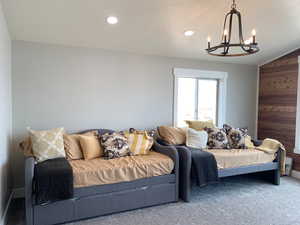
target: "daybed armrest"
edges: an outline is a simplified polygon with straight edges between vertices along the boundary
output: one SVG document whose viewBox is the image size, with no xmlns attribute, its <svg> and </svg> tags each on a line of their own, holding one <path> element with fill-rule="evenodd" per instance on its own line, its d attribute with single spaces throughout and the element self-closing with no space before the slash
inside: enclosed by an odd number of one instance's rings
<svg viewBox="0 0 300 225">
<path fill-rule="evenodd" d="M 33 225 L 33 198 L 32 200 L 33 192 L 33 181 L 34 173 L 35 159 L 32 157 L 28 157 L 26 158 L 25 159 L 25 201 L 26 219 L 26 225 Z"/>
<path fill-rule="evenodd" d="M 176 201 L 178 201 L 179 193 L 178 187 L 179 185 L 179 158 L 177 150 L 172 146 L 165 146 L 161 145 L 155 141 L 154 142 L 153 149 L 154 151 L 168 156 L 173 160 L 174 164 L 174 169 L 173 171 L 175 175 L 176 179 L 176 189 L 175 191 Z"/>
<path fill-rule="evenodd" d="M 192 161 L 191 152 L 186 146 L 182 145 L 172 145 L 168 144 L 161 139 L 157 137 L 157 142 L 165 146 L 171 146 L 175 148 L 176 148 L 180 160 L 179 161 L 179 195 L 181 199 L 187 202 L 190 200 L 190 194 L 191 178 L 190 180 L 191 173 L 191 169 Z"/>
<path fill-rule="evenodd" d="M 185 146 L 175 146 L 176 150 L 177 149 L 180 160 L 180 165 L 179 163 L 180 170 L 179 189 L 179 193 L 180 197 L 183 201 L 188 202 L 190 201 L 190 196 L 191 178 L 190 180 L 191 174 L 191 170 L 192 160 L 191 151 Z"/>
<path fill-rule="evenodd" d="M 280 163 L 281 161 L 282 159 L 283 161 L 282 156 L 282 152 L 284 152 L 284 150 L 280 147 L 279 147 L 275 160 L 275 161 Z"/>
<path fill-rule="evenodd" d="M 178 171 L 179 165 L 179 158 L 178 154 L 176 150 L 177 149 L 172 146 L 164 146 L 160 144 L 155 141 L 153 145 L 153 150 L 156 152 L 169 156 L 173 161 L 175 165 L 174 171 Z"/>
<path fill-rule="evenodd" d="M 161 138 L 159 137 L 157 137 L 156 140 L 157 143 L 164 146 L 174 146 L 169 144 Z"/>
<path fill-rule="evenodd" d="M 253 139 L 251 140 L 254 145 L 254 146 L 258 146 L 262 144 L 263 141 L 261 140 Z"/>
</svg>

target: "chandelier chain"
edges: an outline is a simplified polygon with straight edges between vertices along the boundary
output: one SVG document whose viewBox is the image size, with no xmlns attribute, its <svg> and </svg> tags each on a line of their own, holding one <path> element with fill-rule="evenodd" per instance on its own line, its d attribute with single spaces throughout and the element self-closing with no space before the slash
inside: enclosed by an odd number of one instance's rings
<svg viewBox="0 0 300 225">
<path fill-rule="evenodd" d="M 234 9 L 236 8 L 236 1 L 234 0 L 233 1 L 231 8 Z"/>
</svg>

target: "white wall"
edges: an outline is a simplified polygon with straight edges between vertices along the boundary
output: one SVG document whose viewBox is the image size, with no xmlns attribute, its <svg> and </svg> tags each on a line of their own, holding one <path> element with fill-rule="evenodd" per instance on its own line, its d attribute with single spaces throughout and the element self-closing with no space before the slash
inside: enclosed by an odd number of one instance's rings
<svg viewBox="0 0 300 225">
<path fill-rule="evenodd" d="M 13 127 L 15 148 L 14 163 L 15 185 L 20 188 L 23 184 L 22 174 L 23 168 L 23 158 L 17 145 L 26 133 L 25 126 L 30 126 L 34 129 L 47 129 L 60 126 L 64 126 L 67 130 L 77 130 L 91 128 L 107 128 L 120 129 L 132 127 L 141 128 L 152 128 L 163 124 L 167 125 L 172 123 L 173 97 L 173 81 L 172 69 L 176 67 L 223 71 L 229 73 L 227 92 L 227 122 L 235 126 L 248 126 L 252 135 L 254 130 L 256 103 L 256 84 L 257 74 L 255 66 L 228 64 L 185 59 L 140 55 L 97 49 L 79 48 L 40 44 L 20 41 L 13 41 Z"/>
<path fill-rule="evenodd" d="M 9 161 L 11 142 L 11 90 L 11 43 L 9 34 L 7 28 L 5 19 L 3 13 L 1 3 L 0 5 L 0 178 L 1 176 L 0 185 L 0 224 L 3 223 L 3 215 L 5 208 L 7 204 L 8 197 L 11 191 L 10 176 L 10 168 Z"/>
</svg>

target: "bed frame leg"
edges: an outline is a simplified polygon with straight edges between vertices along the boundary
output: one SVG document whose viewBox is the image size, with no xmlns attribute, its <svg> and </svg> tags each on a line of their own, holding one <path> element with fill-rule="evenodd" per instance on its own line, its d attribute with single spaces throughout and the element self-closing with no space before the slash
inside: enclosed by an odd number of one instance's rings
<svg viewBox="0 0 300 225">
<path fill-rule="evenodd" d="M 280 170 L 278 169 L 279 170 L 274 170 L 273 175 L 273 184 L 278 185 L 280 185 Z"/>
</svg>

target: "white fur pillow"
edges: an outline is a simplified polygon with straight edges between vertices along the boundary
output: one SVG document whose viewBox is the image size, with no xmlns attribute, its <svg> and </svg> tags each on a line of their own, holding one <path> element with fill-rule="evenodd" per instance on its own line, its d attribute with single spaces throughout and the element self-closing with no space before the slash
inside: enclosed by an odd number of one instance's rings
<svg viewBox="0 0 300 225">
<path fill-rule="evenodd" d="M 194 148 L 200 148 L 202 149 L 207 147 L 208 135 L 206 131 L 198 131 L 191 128 L 189 128 L 187 129 L 186 138 L 186 146 Z"/>
</svg>

